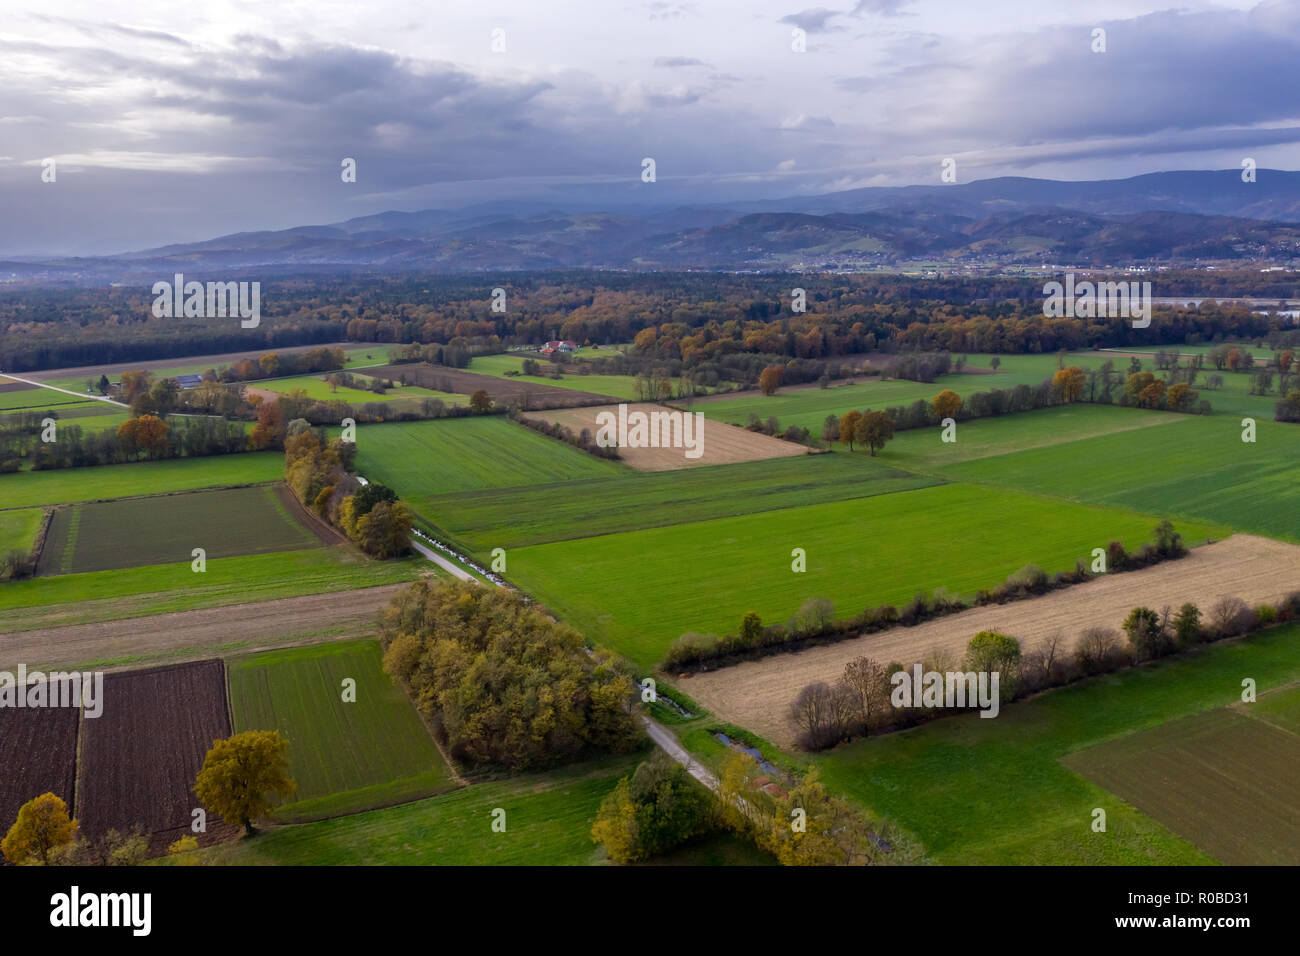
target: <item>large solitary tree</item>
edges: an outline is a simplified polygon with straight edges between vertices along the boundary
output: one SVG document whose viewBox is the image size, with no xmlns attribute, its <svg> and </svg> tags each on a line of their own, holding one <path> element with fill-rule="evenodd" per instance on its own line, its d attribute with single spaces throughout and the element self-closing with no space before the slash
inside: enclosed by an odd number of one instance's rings
<svg viewBox="0 0 1300 956">
<path fill-rule="evenodd" d="M 883 448 L 887 441 L 894 436 L 895 428 L 895 422 L 883 411 L 869 411 L 859 419 L 855 426 L 854 437 L 861 443 L 868 445 L 871 456 L 875 456 L 877 449 Z"/>
<path fill-rule="evenodd" d="M 214 741 L 198 774 L 194 791 L 205 807 L 219 815 L 228 825 L 243 825 L 248 836 L 256 833 L 253 822 L 269 813 L 281 799 L 291 796 L 297 789 L 288 772 L 287 740 L 277 731 L 262 730 L 239 733 L 227 739 Z"/>
</svg>

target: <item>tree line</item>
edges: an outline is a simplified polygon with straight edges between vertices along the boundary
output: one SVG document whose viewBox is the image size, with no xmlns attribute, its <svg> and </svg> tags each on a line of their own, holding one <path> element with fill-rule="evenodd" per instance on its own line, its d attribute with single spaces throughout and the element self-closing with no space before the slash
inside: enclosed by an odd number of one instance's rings
<svg viewBox="0 0 1300 956">
<path fill-rule="evenodd" d="M 1091 565 L 1080 558 L 1071 570 L 1050 574 L 1032 563 L 1009 575 L 1001 585 L 979 589 L 969 604 L 949 588 L 937 588 L 930 594 L 919 592 L 901 608 L 891 605 L 870 606 L 857 615 L 838 620 L 833 602 L 826 598 L 808 598 L 786 622 L 764 625 L 756 611 L 746 612 L 737 631 L 723 635 L 687 632 L 670 644 L 662 664 L 665 670 L 710 669 L 741 661 L 846 640 L 898 626 L 914 626 L 931 619 L 975 607 L 1019 601 L 1084 582 L 1098 576 L 1137 570 L 1168 560 L 1176 560 L 1186 555 L 1187 547 L 1172 522 L 1165 518 L 1154 528 L 1154 540 L 1130 552 L 1120 541 L 1110 541 L 1099 562 L 1095 556 Z"/>
<path fill-rule="evenodd" d="M 918 662 L 923 672 L 998 673 L 1002 702 L 1022 699 L 1040 691 L 1185 651 L 1199 644 L 1245 635 L 1300 617 L 1300 591 L 1293 592 L 1276 605 L 1262 604 L 1253 608 L 1238 597 L 1222 597 L 1205 612 L 1189 601 L 1175 611 L 1168 605 L 1157 611 L 1145 606 L 1132 609 L 1118 629 L 1095 625 L 1082 631 L 1070 647 L 1059 632 L 1027 653 L 1016 638 L 997 632 L 982 632 L 973 637 L 962 657 L 937 649 Z M 944 716 L 947 709 L 894 705 L 892 675 L 913 669 L 899 662 L 883 663 L 863 655 L 847 663 L 836 683 L 813 682 L 802 689 L 790 706 L 790 716 L 800 729 L 799 746 L 812 750 L 827 748 L 851 738 L 914 726 L 919 722 Z"/>
</svg>

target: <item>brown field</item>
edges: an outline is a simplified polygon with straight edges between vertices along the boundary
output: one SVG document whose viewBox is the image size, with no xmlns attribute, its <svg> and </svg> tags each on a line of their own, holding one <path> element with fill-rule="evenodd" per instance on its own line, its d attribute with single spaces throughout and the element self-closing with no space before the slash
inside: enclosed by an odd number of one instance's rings
<svg viewBox="0 0 1300 956">
<path fill-rule="evenodd" d="M 113 828 L 125 832 L 137 827 L 150 834 L 170 832 L 175 838 L 188 831 L 192 810 L 199 805 L 192 789 L 205 755 L 214 740 L 230 736 L 231 726 L 227 706 L 224 663 L 216 659 L 147 670 L 110 674 L 105 677 L 103 713 L 97 718 L 82 718 L 82 739 L 77 784 L 77 814 L 83 832 L 94 838 Z"/>
<path fill-rule="evenodd" d="M 1250 716 L 1252 705 L 1238 705 L 1176 720 L 1065 756 L 1064 765 L 1161 823 L 1226 865 L 1300 865 L 1300 809 L 1294 796 L 1300 783 L 1300 736 Z"/>
<path fill-rule="evenodd" d="M 44 793 L 51 792 L 63 799 L 72 810 L 79 712 L 76 708 L 7 708 L 0 709 L 0 833 L 6 832 L 13 823 L 22 804 Z"/>
<path fill-rule="evenodd" d="M 39 387 L 25 382 L 15 381 L 4 376 L 0 376 L 0 393 L 34 390 Z"/>
<path fill-rule="evenodd" d="M 397 364 L 371 370 L 371 374 L 399 381 L 403 374 L 409 384 L 441 391 L 469 395 L 481 389 L 488 394 L 494 403 L 513 404 L 525 409 L 564 407 L 617 400 L 612 396 L 553 386 L 524 382 L 445 367 L 425 364 Z"/>
<path fill-rule="evenodd" d="M 0 667 L 12 669 L 23 660 L 32 668 L 69 667 L 103 661 L 181 660 L 212 656 L 234 650 L 249 651 L 315 640 L 341 639 L 373 635 L 378 612 L 406 584 L 397 584 L 213 608 L 0 634 Z"/>
<path fill-rule="evenodd" d="M 728 424 L 705 419 L 699 422 L 702 455 L 695 459 L 685 457 L 684 448 L 619 448 L 620 457 L 631 467 L 645 471 L 660 471 L 761 460 L 807 454 L 807 447 Z M 598 432 L 597 415 L 602 412 L 618 413 L 618 404 L 552 411 L 532 417 L 563 425 L 576 433 L 588 428 L 594 436 Z M 674 410 L 652 403 L 627 403 L 628 412 L 670 412 Z"/>
<path fill-rule="evenodd" d="M 791 654 L 782 654 L 676 680 L 678 686 L 702 705 L 728 721 L 751 730 L 784 747 L 793 747 L 797 731 L 788 714 L 789 705 L 803 687 L 815 681 L 836 682 L 848 661 L 864 655 L 885 663 L 911 664 L 937 648 L 961 656 L 972 636 L 983 630 L 996 630 L 1019 638 L 1025 652 L 1060 634 L 1068 647 L 1089 626 L 1118 627 L 1131 608 L 1144 605 L 1157 609 L 1193 602 L 1205 613 L 1221 597 L 1239 597 L 1253 605 L 1277 600 L 1300 587 L 1300 546 L 1238 533 L 1226 540 L 1195 549 L 1184 558 L 1137 571 L 1107 576 L 1032 599 L 968 610 L 908 628 L 901 627 Z"/>
</svg>

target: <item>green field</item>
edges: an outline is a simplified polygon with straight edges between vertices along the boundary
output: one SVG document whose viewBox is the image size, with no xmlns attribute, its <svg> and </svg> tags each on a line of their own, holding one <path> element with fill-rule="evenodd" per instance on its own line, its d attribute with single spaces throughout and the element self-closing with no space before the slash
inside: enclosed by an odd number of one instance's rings
<svg viewBox="0 0 1300 956">
<path fill-rule="evenodd" d="M 193 548 L 202 548 L 209 559 L 320 547 L 322 541 L 297 519 L 281 496 L 276 485 L 212 490 L 74 504 L 56 511 L 42 555 L 40 574 L 81 573 L 177 562 L 190 565 Z"/>
<path fill-rule="evenodd" d="M 414 386 L 396 386 L 380 394 L 360 389 L 332 385 L 326 382 L 321 373 L 296 377 L 275 379 L 246 383 L 251 387 L 260 388 L 287 395 L 295 391 L 304 391 L 308 397 L 322 401 L 344 401 L 354 405 L 376 402 L 386 403 L 407 400 L 418 402 L 425 398 L 440 398 L 447 404 L 465 404 L 464 397 L 429 390 Z"/>
<path fill-rule="evenodd" d="M 197 356 L 185 358 L 145 361 L 134 367 L 149 370 L 155 379 L 190 374 L 201 375 L 208 370 L 217 368 L 226 363 L 214 362 L 210 357 Z M 343 347 L 347 358 L 344 368 L 353 369 L 387 364 L 389 353 L 398 346 L 388 344 L 368 344 Z M 86 390 L 86 377 L 62 377 L 47 379 L 46 384 L 72 390 L 80 393 Z M 253 353 L 254 357 L 277 349 L 270 348 Z M 114 373 L 108 377 L 115 382 L 119 379 L 121 373 Z M 98 374 L 93 379 L 98 382 Z"/>
<path fill-rule="evenodd" d="M 429 497 L 424 515 L 449 537 L 483 558 L 495 547 L 509 548 L 704 520 L 829 501 L 863 497 L 928 486 L 940 479 L 903 472 L 866 456 L 831 454 L 808 457 L 794 457 L 667 472 L 628 472 L 610 477 L 524 488 L 486 490 Z"/>
<path fill-rule="evenodd" d="M 1289 684 L 1300 678 L 1300 628 L 1292 626 L 1270 630 L 1243 641 L 1219 643 L 1185 655 L 1063 688 L 1005 708 L 995 720 L 963 716 L 940 719 L 912 730 L 862 740 L 815 757 L 829 787 L 894 820 L 915 834 L 938 863 L 946 864 L 1005 864 L 1106 865 L 1211 863 L 1210 857 L 1164 827 L 1069 769 L 1061 759 L 1072 753 L 1182 717 L 1223 706 L 1239 698 L 1241 675 L 1252 675 L 1262 690 Z M 1107 811 L 1107 832 L 1091 832 L 1092 810 L 1099 806 Z M 1205 803 L 1208 795 L 1194 783 L 1190 802 Z"/>
<path fill-rule="evenodd" d="M 609 375 L 593 374 L 583 375 L 572 372 L 565 372 L 560 379 L 553 379 L 548 376 L 505 375 L 509 371 L 521 371 L 524 358 L 533 358 L 546 370 L 551 364 L 546 358 L 531 354 L 504 354 L 500 355 L 476 356 L 471 362 L 468 371 L 505 378 L 515 381 L 597 393 L 631 401 L 638 400 L 635 375 Z M 673 379 L 673 387 L 677 388 L 678 380 Z"/>
<path fill-rule="evenodd" d="M 5 632 L 106 621 L 199 608 L 227 606 L 301 595 L 350 590 L 411 580 L 432 569 L 422 557 L 374 562 L 348 546 L 333 547 L 209 560 L 202 576 L 192 571 L 189 561 L 161 565 L 21 580 L 0 584 L 0 611 Z"/>
<path fill-rule="evenodd" d="M 1131 548 L 1151 539 L 1155 518 L 1127 510 L 1094 508 L 1016 492 L 966 485 L 942 485 L 910 491 L 516 549 L 508 554 L 508 576 L 596 642 L 612 646 L 643 667 L 654 666 L 674 638 L 687 631 L 722 633 L 736 631 L 744 613 L 753 609 L 768 623 L 787 620 L 807 597 L 830 597 L 842 618 L 860 612 L 865 606 L 905 604 L 917 591 L 945 587 L 965 596 L 998 583 L 1031 561 L 1049 572 L 1069 570 L 1095 548 L 1117 539 Z M 1224 535 L 1220 527 L 1183 522 L 1178 527 L 1189 544 Z M 790 569 L 794 547 L 807 550 L 807 572 L 795 573 Z"/>
<path fill-rule="evenodd" d="M 291 820 L 318 818 L 405 802 L 453 788 L 455 780 L 411 702 L 382 670 L 380 646 L 371 640 L 291 648 L 257 654 L 229 662 L 228 673 L 234 730 L 277 729 L 290 741 L 290 772 L 298 787 L 292 801 L 277 809 L 276 819 Z M 355 681 L 355 702 L 344 702 L 342 689 L 345 678 Z"/>
<path fill-rule="evenodd" d="M 1300 735 L 1251 716 L 1253 705 L 1243 704 L 1182 718 L 1066 756 L 1066 766 L 1163 824 L 1225 865 L 1295 865 L 1300 862 L 1300 817 L 1294 796 L 1300 784 Z M 1293 710 L 1300 695 L 1295 689 L 1280 695 Z"/>
<path fill-rule="evenodd" d="M 1188 422 L 1188 417 L 1173 413 L 1079 403 L 1015 414 L 956 423 L 955 442 L 944 442 L 939 426 L 901 431 L 878 452 L 875 460 L 900 468 L 926 473 L 946 474 L 949 467 L 958 463 L 1035 448 L 1054 448 L 1047 455 L 1071 455 L 1074 442 L 1093 437 Z M 854 456 L 871 461 L 868 451 L 855 446 Z M 847 446 L 841 443 L 835 446 L 838 453 L 847 452 Z"/>
<path fill-rule="evenodd" d="M 284 477 L 284 457 L 272 451 L 89 467 L 51 470 L 0 475 L 0 502 L 7 508 L 156 494 L 177 491 L 273 481 Z"/>
<path fill-rule="evenodd" d="M 423 512 L 429 496 L 454 492 L 600 477 L 624 471 L 620 463 L 600 459 L 497 415 L 363 426 L 357 431 L 357 471 L 371 481 L 379 481 L 393 488 L 418 511 Z"/>
<path fill-rule="evenodd" d="M 1273 392 L 1268 395 L 1249 395 L 1250 375 L 1245 372 L 1234 373 L 1209 366 L 1201 371 L 1192 388 L 1198 392 L 1198 400 L 1208 400 L 1215 415 L 1248 415 L 1262 419 L 1272 419 L 1278 398 L 1276 374 L 1273 383 Z M 992 386 L 1006 388 L 1021 384 L 1036 385 L 1052 376 L 1060 366 L 1058 356 L 1054 353 L 1034 355 L 1003 355 L 996 375 L 987 376 L 989 385 L 978 386 L 972 390 L 980 391 Z M 1107 360 L 1112 361 L 1115 370 L 1126 378 L 1129 372 L 1130 356 L 1125 349 L 1116 352 L 1096 351 L 1066 353 L 1065 364 L 1088 369 L 1100 368 Z M 1158 378 L 1166 374 L 1156 370 L 1154 362 L 1155 349 L 1136 349 L 1145 371 L 1154 372 Z M 968 357 L 970 366 L 987 368 L 992 356 L 979 354 Z M 1206 384 L 1208 377 L 1214 374 L 1222 375 L 1224 382 L 1222 389 L 1210 389 Z M 1181 364 L 1186 365 L 1187 356 L 1195 347 L 1176 347 L 1181 353 Z M 1173 351 L 1175 347 L 1170 346 L 1165 351 Z"/>
<path fill-rule="evenodd" d="M 897 379 L 868 381 L 851 384 L 836 384 L 824 389 L 814 387 L 782 390 L 771 396 L 752 394 L 732 398 L 724 397 L 698 402 L 692 408 L 713 419 L 739 425 L 747 424 L 752 414 L 763 421 L 775 416 L 782 428 L 794 425 L 808 429 L 816 437 L 820 437 L 824 421 L 829 414 L 841 416 L 852 410 L 880 410 L 888 407 L 909 405 L 918 400 L 931 400 L 946 388 L 962 394 L 998 387 L 998 375 L 962 374 L 943 376 L 933 383 L 921 383 Z"/>
<path fill-rule="evenodd" d="M 590 829 L 600 804 L 621 777 L 630 774 L 643 757 L 637 755 L 584 763 L 541 774 L 525 775 L 498 782 L 482 783 L 402 806 L 270 830 L 254 838 L 199 851 L 204 862 L 243 865 L 581 865 L 604 863 L 604 854 L 591 840 Z M 493 809 L 505 810 L 505 832 L 492 832 Z"/>
<path fill-rule="evenodd" d="M 0 510 L 0 554 L 5 554 L 12 550 L 31 551 L 44 514 L 44 509 L 12 509 Z"/>
<path fill-rule="evenodd" d="M 52 389 L 39 387 L 0 392 L 0 410 L 29 410 L 77 404 L 85 401 L 79 397 Z M 0 375 L 0 384 L 6 384 L 9 380 Z"/>
<path fill-rule="evenodd" d="M 1170 424 L 1082 439 L 1065 446 L 1034 449 L 970 461 L 937 470 L 953 480 L 1011 487 L 1081 502 L 1117 506 L 1153 514 L 1210 522 L 1249 532 L 1295 541 L 1300 539 L 1300 530 L 1291 521 L 1300 510 L 1300 426 L 1259 420 L 1255 443 L 1243 443 L 1239 421 L 1221 417 L 1179 417 Z M 978 435 L 985 421 L 959 425 L 959 438 Z M 891 461 L 889 445 L 884 460 Z"/>
</svg>

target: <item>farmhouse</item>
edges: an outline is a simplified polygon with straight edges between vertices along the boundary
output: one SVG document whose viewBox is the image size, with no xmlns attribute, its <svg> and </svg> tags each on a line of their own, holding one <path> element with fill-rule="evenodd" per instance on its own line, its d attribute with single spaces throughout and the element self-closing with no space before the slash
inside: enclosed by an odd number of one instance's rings
<svg viewBox="0 0 1300 956">
<path fill-rule="evenodd" d="M 577 343 L 569 340 L 553 340 L 548 342 L 539 350 L 542 355 L 563 354 L 575 352 L 578 348 Z"/>
<path fill-rule="evenodd" d="M 199 387 L 202 383 L 202 377 L 196 374 L 176 375 L 175 379 L 182 390 L 189 390 Z"/>
</svg>

